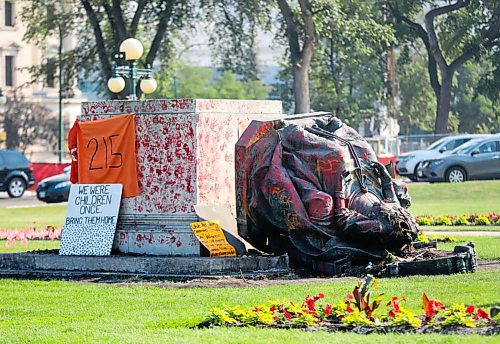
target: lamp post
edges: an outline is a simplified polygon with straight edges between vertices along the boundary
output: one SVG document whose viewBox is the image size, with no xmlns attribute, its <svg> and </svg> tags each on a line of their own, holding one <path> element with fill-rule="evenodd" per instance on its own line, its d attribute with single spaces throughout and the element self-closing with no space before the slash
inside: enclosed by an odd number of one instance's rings
<svg viewBox="0 0 500 344">
<path fill-rule="evenodd" d="M 59 38 L 58 57 L 59 79 L 59 86 L 58 119 L 58 161 L 61 165 L 62 161 L 62 146 L 63 124 L 62 120 L 63 104 L 63 62 L 62 58 L 63 46 L 63 30 L 60 22 L 58 22 Z"/>
<path fill-rule="evenodd" d="M 120 52 L 113 55 L 114 60 L 123 60 L 128 61 L 128 65 L 117 65 L 117 61 L 113 61 L 113 76 L 108 80 L 107 85 L 109 90 L 114 93 L 120 93 L 125 87 L 125 77 L 129 80 L 129 91 L 128 100 L 137 100 L 135 85 L 135 80 L 140 78 L 140 88 L 144 94 L 148 94 L 152 93 L 156 90 L 157 84 L 156 80 L 151 77 L 152 71 L 151 67 L 149 64 L 143 69 L 136 67 L 137 62 L 141 57 L 143 53 L 143 45 L 136 39 L 132 38 L 128 38 L 121 43 L 120 48 Z"/>
</svg>

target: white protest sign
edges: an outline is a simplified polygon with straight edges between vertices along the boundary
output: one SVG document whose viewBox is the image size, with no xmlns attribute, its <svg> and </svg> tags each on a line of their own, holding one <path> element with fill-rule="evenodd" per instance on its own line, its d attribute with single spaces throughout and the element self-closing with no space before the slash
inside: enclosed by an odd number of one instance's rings
<svg viewBox="0 0 500 344">
<path fill-rule="evenodd" d="M 71 188 L 69 197 L 66 217 L 61 236 L 61 242 L 60 255 L 110 255 L 114 238 L 122 192 L 122 184 L 73 184 Z"/>
</svg>

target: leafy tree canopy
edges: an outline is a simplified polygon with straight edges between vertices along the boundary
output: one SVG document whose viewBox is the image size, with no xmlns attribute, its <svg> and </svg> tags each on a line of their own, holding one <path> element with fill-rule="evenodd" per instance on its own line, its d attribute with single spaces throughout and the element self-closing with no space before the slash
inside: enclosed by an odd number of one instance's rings
<svg viewBox="0 0 500 344">
<path fill-rule="evenodd" d="M 228 99 L 266 99 L 268 94 L 267 88 L 258 80 L 238 80 L 235 74 L 228 71 L 223 72 L 217 76 L 212 69 L 185 65 L 180 65 L 177 70 L 163 75 L 158 75 L 159 85 L 156 95 L 180 98 L 205 98 Z"/>
</svg>

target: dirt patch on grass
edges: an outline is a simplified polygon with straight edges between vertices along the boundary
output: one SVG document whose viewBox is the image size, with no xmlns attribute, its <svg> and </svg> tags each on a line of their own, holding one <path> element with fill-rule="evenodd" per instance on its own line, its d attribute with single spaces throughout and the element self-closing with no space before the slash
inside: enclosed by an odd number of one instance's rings
<svg viewBox="0 0 500 344">
<path fill-rule="evenodd" d="M 110 279 L 96 278 L 81 280 L 80 283 L 110 283 L 120 286 L 153 286 L 163 288 L 215 288 L 238 287 L 252 287 L 280 285 L 319 283 L 327 283 L 347 281 L 357 281 L 359 277 L 322 277 L 307 275 L 307 272 L 297 270 L 297 274 L 290 274 L 278 276 L 274 276 L 256 275 L 250 278 L 227 276 L 204 278 L 200 278 L 177 282 L 173 281 L 157 280 L 147 281 L 139 278 L 135 279 Z M 500 261 L 480 261 L 478 264 L 478 270 L 500 270 Z"/>
<path fill-rule="evenodd" d="M 353 277 L 303 277 L 292 274 L 280 276 L 271 276 L 257 275 L 251 278 L 247 278 L 228 276 L 192 279 L 187 281 L 155 281 L 133 280 L 104 280 L 100 278 L 89 279 L 80 281 L 82 283 L 112 283 L 119 286 L 153 286 L 163 288 L 215 288 L 238 287 L 253 287 L 277 285 L 302 284 L 313 283 L 339 282 L 344 281 L 355 281 L 359 278 Z"/>
</svg>

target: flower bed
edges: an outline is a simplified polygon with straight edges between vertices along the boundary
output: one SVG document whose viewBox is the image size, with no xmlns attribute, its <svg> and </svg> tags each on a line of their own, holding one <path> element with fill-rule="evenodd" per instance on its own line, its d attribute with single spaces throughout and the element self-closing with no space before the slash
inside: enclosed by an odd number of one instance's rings
<svg viewBox="0 0 500 344">
<path fill-rule="evenodd" d="M 0 240 L 6 240 L 5 246 L 8 248 L 11 247 L 16 246 L 18 242 L 25 244 L 30 240 L 60 240 L 62 228 L 58 228 L 51 226 L 46 226 L 48 227 L 36 229 L 32 227 L 27 227 L 21 230 L 17 229 L 0 229 Z"/>
<path fill-rule="evenodd" d="M 474 225 L 479 226 L 496 225 L 500 225 L 500 216 L 494 212 L 486 215 L 477 214 L 463 215 L 459 216 L 453 215 L 447 215 L 435 217 L 436 216 L 417 216 L 416 219 L 418 224 L 424 226 L 437 226 L 441 225 L 450 226 L 461 226 Z"/>
<path fill-rule="evenodd" d="M 455 304 L 450 307 L 445 307 L 441 302 L 429 299 L 424 292 L 422 302 L 423 315 L 416 315 L 405 308 L 406 298 L 394 296 L 387 301 L 383 301 L 383 294 L 374 295 L 370 289 L 377 289 L 377 280 L 369 276 L 356 284 L 352 294 L 346 295 L 345 299 L 330 303 L 325 302 L 325 295 L 321 293 L 312 297 L 308 295 L 302 303 L 279 301 L 273 301 L 247 309 L 237 306 L 219 308 L 215 307 L 205 320 L 197 327 L 224 326 L 286 328 L 299 328 L 311 330 L 346 331 L 361 333 L 411 332 L 420 333 L 430 333 L 434 332 L 459 333 L 500 334 L 500 316 L 496 315 L 492 320 L 486 311 L 472 305 Z M 380 306 L 385 304 L 385 311 L 379 315 Z"/>
</svg>

